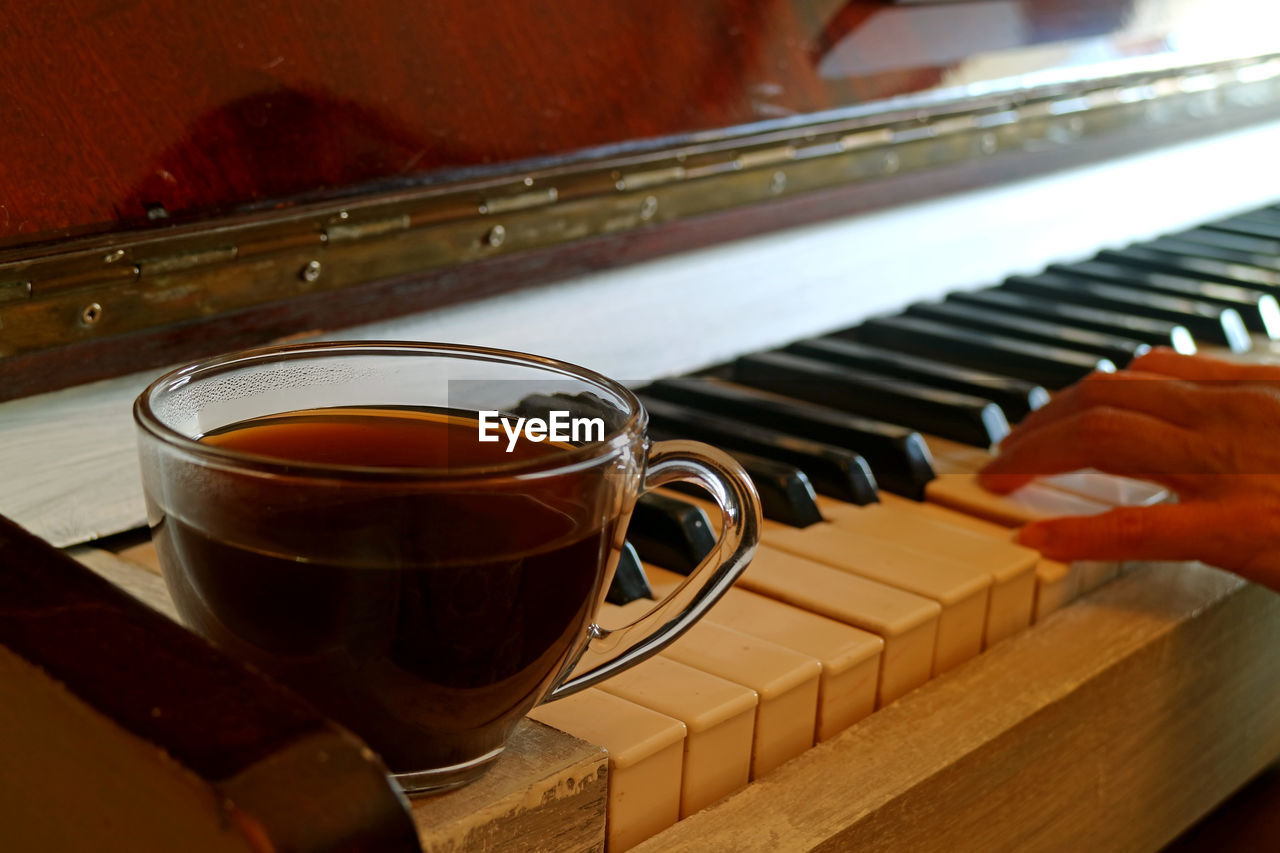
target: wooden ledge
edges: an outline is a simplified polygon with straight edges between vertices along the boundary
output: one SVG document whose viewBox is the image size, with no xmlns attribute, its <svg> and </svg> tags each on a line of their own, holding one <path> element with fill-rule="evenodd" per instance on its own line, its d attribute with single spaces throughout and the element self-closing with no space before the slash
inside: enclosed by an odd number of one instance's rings
<svg viewBox="0 0 1280 853">
<path fill-rule="evenodd" d="M 502 757 L 483 778 L 455 792 L 411 800 L 411 809 L 424 853 L 459 853 L 463 851 L 500 851 L 524 844 L 535 844 L 542 851 L 603 851 L 607 786 L 607 756 L 603 749 L 527 718 L 518 725 Z"/>
<path fill-rule="evenodd" d="M 742 792 L 651 839 L 641 850 L 910 850 L 1081 849 L 1153 849 L 1163 845 L 1280 754 L 1280 656 L 1262 652 L 1280 648 L 1280 597 L 1206 566 L 1191 564 L 1145 564 L 1103 589 L 878 712 L 838 737 L 809 751 Z"/>
</svg>

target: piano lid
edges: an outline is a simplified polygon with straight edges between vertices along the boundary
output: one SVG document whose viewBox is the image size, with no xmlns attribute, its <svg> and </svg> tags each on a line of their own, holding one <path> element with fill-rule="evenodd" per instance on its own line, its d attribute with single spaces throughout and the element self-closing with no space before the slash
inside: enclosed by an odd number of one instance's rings
<svg viewBox="0 0 1280 853">
<path fill-rule="evenodd" d="M 977 95 L 1280 51 L 1280 10 L 1267 0 L 989 0 L 903 4 L 830 0 L 689 0 L 680 4 L 568 0 L 556 4 L 388 1 L 375 5 L 295 0 L 230 0 L 212 5 L 153 0 L 141 3 L 80 2 L 34 16 L 17 5 L 0 10 L 0 87 L 7 105 L 0 129 L 0 247 L 127 229 L 153 229 L 217 214 L 333 198 L 652 149 L 901 108 L 931 109 Z"/>
<path fill-rule="evenodd" d="M 59 15 L 31 16 L 0 7 L 0 88 L 7 106 L 0 145 L 0 400 L 321 329 L 328 330 L 466 300 L 724 240 L 1060 168 L 1280 116 L 1280 13 L 1269 0 L 989 0 L 901 3 L 825 0 L 691 0 L 681 5 L 573 0 L 552 4 L 382 1 L 376 9 L 333 2 L 234 0 L 202 7 L 162 0 L 126 4 L 81 0 Z"/>
</svg>

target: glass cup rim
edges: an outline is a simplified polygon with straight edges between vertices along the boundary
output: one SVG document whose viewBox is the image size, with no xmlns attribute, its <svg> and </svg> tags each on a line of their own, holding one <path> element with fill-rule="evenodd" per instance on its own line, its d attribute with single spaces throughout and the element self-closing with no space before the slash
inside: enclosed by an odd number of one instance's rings
<svg viewBox="0 0 1280 853">
<path fill-rule="evenodd" d="M 638 397 L 621 383 L 571 362 L 513 350 L 449 343 L 383 340 L 355 340 L 276 345 L 239 350 L 197 361 L 169 371 L 150 383 L 135 400 L 133 418 L 143 432 L 166 445 L 210 461 L 267 474 L 335 479 L 450 482 L 511 477 L 526 478 L 566 474 L 627 448 L 644 433 L 647 418 Z M 622 399 L 628 408 L 625 424 L 597 441 L 564 452 L 505 463 L 444 468 L 401 466 L 372 466 L 300 461 L 205 444 L 164 423 L 152 408 L 152 400 L 162 392 L 252 363 L 269 363 L 323 356 L 395 355 L 441 356 L 520 365 L 558 373 L 602 388 Z"/>
</svg>

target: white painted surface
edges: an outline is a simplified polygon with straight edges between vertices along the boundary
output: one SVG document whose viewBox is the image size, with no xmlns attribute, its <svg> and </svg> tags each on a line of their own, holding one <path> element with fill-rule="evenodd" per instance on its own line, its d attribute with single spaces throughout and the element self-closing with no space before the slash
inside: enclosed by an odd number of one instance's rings
<svg viewBox="0 0 1280 853">
<path fill-rule="evenodd" d="M 1280 122 L 1242 132 L 1059 174 L 696 251 L 484 301 L 346 330 L 329 338 L 433 340 L 502 347 L 559 357 L 631 383 L 684 371 L 853 323 L 865 315 L 896 310 L 909 302 L 953 289 L 989 284 L 1015 271 L 1033 271 L 1050 261 L 1082 257 L 1105 245 L 1118 245 L 1280 199 L 1280 170 L 1274 167 L 1274 152 L 1280 149 Z M 77 543 L 144 523 L 130 412 L 131 399 L 160 371 L 151 372 L 0 404 L 0 512 L 60 546 Z"/>
</svg>

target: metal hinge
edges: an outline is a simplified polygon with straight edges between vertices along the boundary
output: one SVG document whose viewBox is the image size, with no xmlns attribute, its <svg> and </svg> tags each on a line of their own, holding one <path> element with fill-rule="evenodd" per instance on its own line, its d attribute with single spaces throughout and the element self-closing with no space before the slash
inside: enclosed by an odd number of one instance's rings
<svg viewBox="0 0 1280 853">
<path fill-rule="evenodd" d="M 779 147 L 753 150 L 740 153 L 733 161 L 737 169 L 746 170 L 787 162 L 795 159 L 796 149 L 792 144 Z"/>
<path fill-rule="evenodd" d="M 554 186 L 520 193 L 510 196 L 503 196 L 485 199 L 478 207 L 478 213 L 492 215 L 544 206 L 556 202 L 558 198 L 558 191 Z"/>
<path fill-rule="evenodd" d="M 166 274 L 198 267 L 231 262 L 237 259 L 238 251 L 237 246 L 222 246 L 214 248 L 202 249 L 186 252 L 141 259 L 136 262 L 141 276 L 150 276 Z"/>
<path fill-rule="evenodd" d="M 411 224 L 410 216 L 406 213 L 394 217 L 364 222 L 343 222 L 328 226 L 324 232 L 328 242 L 333 243 L 374 238 L 409 229 Z"/>
<path fill-rule="evenodd" d="M 616 189 L 620 191 L 626 191 L 642 189 L 683 180 L 686 174 L 685 167 L 681 166 L 672 167 L 621 175 L 615 182 Z"/>
<path fill-rule="evenodd" d="M 19 281 L 0 282 L 0 303 L 22 300 L 30 297 L 32 293 L 32 285 L 31 281 L 25 280 Z"/>
</svg>

